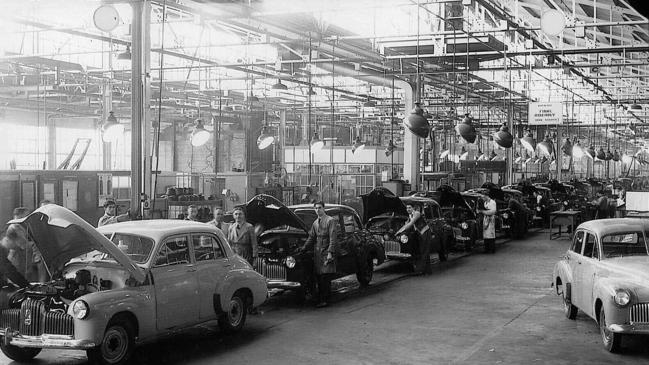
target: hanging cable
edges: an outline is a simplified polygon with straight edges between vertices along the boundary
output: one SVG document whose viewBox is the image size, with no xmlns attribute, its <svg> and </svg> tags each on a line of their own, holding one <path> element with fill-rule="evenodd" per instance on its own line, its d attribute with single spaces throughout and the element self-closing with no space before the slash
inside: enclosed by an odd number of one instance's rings
<svg viewBox="0 0 649 365">
<path fill-rule="evenodd" d="M 153 184 L 152 192 L 151 212 L 155 212 L 155 193 L 157 189 L 159 165 L 159 149 L 161 129 L 162 98 L 163 90 L 163 81 L 164 41 L 166 18 L 166 0 L 163 0 L 161 31 L 161 49 L 159 55 L 160 59 L 159 66 L 159 84 L 158 109 L 157 128 L 154 129 L 154 139 L 155 137 L 154 146 L 156 162 L 154 172 L 155 178 Z M 193 155 L 193 145 L 192 147 L 192 157 Z"/>
</svg>

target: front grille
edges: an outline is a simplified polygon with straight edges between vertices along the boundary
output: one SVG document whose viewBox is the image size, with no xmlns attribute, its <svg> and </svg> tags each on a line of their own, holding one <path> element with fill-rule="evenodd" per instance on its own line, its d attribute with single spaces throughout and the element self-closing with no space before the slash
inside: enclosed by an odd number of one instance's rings
<svg viewBox="0 0 649 365">
<path fill-rule="evenodd" d="M 73 317 L 65 313 L 59 312 L 46 312 L 44 319 L 44 328 L 43 332 L 48 334 L 69 335 L 74 335 L 74 324 Z"/>
<path fill-rule="evenodd" d="M 22 335 L 33 336 L 37 336 L 43 333 L 42 321 L 46 310 L 43 302 L 27 298 L 22 304 L 20 311 L 20 332 Z"/>
<path fill-rule="evenodd" d="M 256 271 L 268 279 L 277 280 L 286 280 L 287 277 L 286 268 L 283 264 L 267 263 L 265 259 L 255 260 L 255 271 Z"/>
<path fill-rule="evenodd" d="M 16 330 L 19 328 L 20 318 L 20 309 L 7 309 L 2 311 L 0 318 L 0 328 L 10 328 Z"/>
<path fill-rule="evenodd" d="M 630 321 L 633 325 L 633 323 L 649 323 L 649 303 L 641 303 L 639 304 L 635 304 L 630 307 Z"/>
<path fill-rule="evenodd" d="M 401 252 L 401 244 L 395 241 L 387 240 L 385 241 L 384 242 L 385 252 Z"/>
</svg>

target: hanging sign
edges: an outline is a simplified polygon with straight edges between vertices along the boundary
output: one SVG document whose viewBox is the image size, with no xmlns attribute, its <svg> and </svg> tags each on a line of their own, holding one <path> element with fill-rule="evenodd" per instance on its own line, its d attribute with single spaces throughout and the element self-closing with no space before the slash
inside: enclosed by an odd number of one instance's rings
<svg viewBox="0 0 649 365">
<path fill-rule="evenodd" d="M 557 125 L 563 123 L 563 108 L 562 103 L 540 102 L 529 102 L 529 125 Z"/>
</svg>

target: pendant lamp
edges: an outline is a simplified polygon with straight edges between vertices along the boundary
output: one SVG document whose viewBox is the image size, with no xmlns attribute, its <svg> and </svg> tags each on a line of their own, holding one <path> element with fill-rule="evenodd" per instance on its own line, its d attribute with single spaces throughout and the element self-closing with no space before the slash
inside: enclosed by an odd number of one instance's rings
<svg viewBox="0 0 649 365">
<path fill-rule="evenodd" d="M 417 136 L 421 138 L 428 138 L 430 130 L 430 126 L 424 114 L 424 110 L 421 108 L 420 103 L 415 103 L 415 108 L 411 112 L 411 113 L 408 117 L 404 119 L 403 123 L 406 128 L 411 132 Z"/>
<path fill-rule="evenodd" d="M 197 119 L 195 123 L 196 123 L 195 127 L 191 135 L 191 143 L 194 147 L 198 147 L 204 145 L 208 141 L 210 137 L 210 133 L 204 127 L 202 120 Z"/>
<path fill-rule="evenodd" d="M 312 151 L 316 151 L 321 150 L 324 146 L 324 141 L 319 138 L 319 135 L 317 131 L 315 131 L 313 137 L 312 137 L 310 142 L 311 148 Z"/>
<path fill-rule="evenodd" d="M 532 153 L 534 153 L 536 149 L 536 141 L 533 136 L 531 132 L 531 131 L 528 130 L 524 137 L 520 139 L 520 141 L 524 148 L 528 151 Z"/>
<path fill-rule="evenodd" d="M 393 152 L 395 148 L 395 146 L 393 142 L 393 140 L 390 140 L 388 145 L 385 150 L 385 155 L 386 157 L 392 155 Z"/>
<path fill-rule="evenodd" d="M 613 155 L 612 160 L 616 162 L 620 161 L 620 156 L 618 150 L 615 150 L 615 151 Z"/>
<path fill-rule="evenodd" d="M 263 125 L 261 133 L 259 136 L 257 140 L 257 145 L 259 150 L 263 150 L 267 148 L 275 142 L 275 137 L 268 133 L 268 129 L 267 125 Z"/>
<path fill-rule="evenodd" d="M 101 128 L 102 136 L 102 140 L 105 142 L 111 142 L 122 136 L 125 128 L 123 124 L 120 124 L 115 116 L 113 111 L 110 111 L 109 114 Z"/>
<path fill-rule="evenodd" d="M 613 159 L 613 155 L 610 150 L 611 149 L 608 149 L 605 156 L 605 160 L 608 161 L 609 161 Z"/>
<path fill-rule="evenodd" d="M 540 143 L 539 142 L 538 146 L 542 153 L 543 153 L 548 156 L 552 155 L 553 151 L 554 152 L 553 148 L 553 144 L 550 138 L 546 135 L 545 139 Z"/>
<path fill-rule="evenodd" d="M 357 136 L 355 141 L 352 147 L 352 153 L 354 153 L 363 149 L 364 149 L 365 145 L 362 141 L 361 142 L 360 136 Z"/>
<path fill-rule="evenodd" d="M 561 149 L 565 155 L 571 156 L 572 154 L 572 144 L 569 138 L 566 138 L 566 139 L 561 148 Z"/>
<path fill-rule="evenodd" d="M 462 122 L 455 126 L 456 132 L 468 143 L 474 143 L 476 139 L 477 135 L 476 130 L 472 124 L 472 119 L 467 112 L 463 118 Z"/>
<path fill-rule="evenodd" d="M 509 128 L 504 124 L 503 124 L 498 132 L 494 133 L 493 137 L 494 141 L 495 142 L 500 146 L 504 148 L 511 148 L 513 144 L 513 137 L 511 133 L 509 132 Z"/>
</svg>

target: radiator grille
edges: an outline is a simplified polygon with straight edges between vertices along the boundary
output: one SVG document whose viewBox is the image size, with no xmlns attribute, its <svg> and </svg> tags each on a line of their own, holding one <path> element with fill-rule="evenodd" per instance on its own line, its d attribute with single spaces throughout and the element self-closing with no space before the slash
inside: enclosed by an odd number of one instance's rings
<svg viewBox="0 0 649 365">
<path fill-rule="evenodd" d="M 0 318 L 0 328 L 10 328 L 16 331 L 19 327 L 20 319 L 20 309 L 7 309 L 2 311 Z"/>
<path fill-rule="evenodd" d="M 286 268 L 285 266 L 279 263 L 267 263 L 265 259 L 260 259 L 255 261 L 255 271 L 256 271 L 268 279 L 277 280 L 286 280 L 287 277 Z"/>
<path fill-rule="evenodd" d="M 66 335 L 74 336 L 74 324 L 73 317 L 65 313 L 59 312 L 46 312 L 44 318 L 44 328 L 43 333 L 51 334 Z"/>
<path fill-rule="evenodd" d="M 73 317 L 65 313 L 52 311 L 47 312 L 44 303 L 40 301 L 31 299 L 26 299 L 22 304 L 20 309 L 10 309 L 2 310 L 0 317 L 0 328 L 9 328 L 19 331 L 21 335 L 32 336 L 39 336 L 43 334 L 53 334 L 74 336 L 74 322 Z"/>
<path fill-rule="evenodd" d="M 398 242 L 390 240 L 385 240 L 384 243 L 385 252 L 388 253 L 400 253 L 401 251 L 401 246 Z"/>
<path fill-rule="evenodd" d="M 630 307 L 630 323 L 649 323 L 649 303 L 641 303 L 639 304 L 635 304 Z"/>
<path fill-rule="evenodd" d="M 42 326 L 42 322 L 45 312 L 45 306 L 43 302 L 37 300 L 33 300 L 28 298 L 22 303 L 20 313 L 20 332 L 22 335 L 33 336 L 37 336 L 42 334 L 43 327 Z"/>
</svg>

